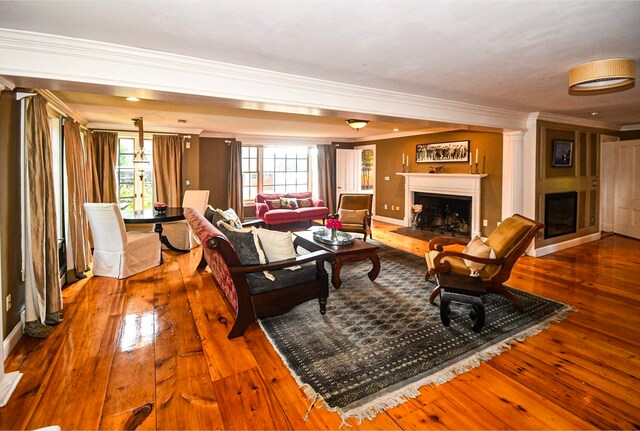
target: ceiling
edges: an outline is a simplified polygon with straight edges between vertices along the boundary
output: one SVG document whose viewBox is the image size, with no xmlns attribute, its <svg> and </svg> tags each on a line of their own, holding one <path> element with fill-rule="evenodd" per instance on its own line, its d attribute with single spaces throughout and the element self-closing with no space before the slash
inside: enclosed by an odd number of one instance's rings
<svg viewBox="0 0 640 431">
<path fill-rule="evenodd" d="M 258 0 L 166 1 L 0 1 L 0 28 L 55 34 L 159 51 L 351 85 L 520 112 L 543 112 L 585 119 L 592 118 L 620 126 L 640 126 L 640 85 L 625 91 L 603 95 L 573 96 L 567 92 L 567 73 L 572 66 L 593 60 L 618 57 L 640 60 L 640 1 L 483 1 L 377 0 L 271 1 Z M 220 104 L 220 100 L 145 92 L 146 99 L 136 103 L 123 101 L 123 89 L 75 86 L 46 82 L 53 89 L 61 89 L 55 94 L 91 123 L 131 125 L 131 118 L 141 116 L 157 127 L 174 127 L 178 119 L 187 119 L 187 126 L 210 133 L 231 134 L 314 136 L 351 139 L 456 129 L 456 125 L 392 118 L 378 118 L 358 133 L 346 127 L 344 113 L 320 115 L 294 114 Z"/>
</svg>

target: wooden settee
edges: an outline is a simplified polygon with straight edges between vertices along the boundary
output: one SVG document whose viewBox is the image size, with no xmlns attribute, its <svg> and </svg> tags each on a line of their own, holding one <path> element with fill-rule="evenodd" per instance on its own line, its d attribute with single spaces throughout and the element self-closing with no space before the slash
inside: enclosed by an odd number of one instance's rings
<svg viewBox="0 0 640 431">
<path fill-rule="evenodd" d="M 281 314 L 295 306 L 313 299 L 318 299 L 321 314 L 325 314 L 328 295 L 328 277 L 324 264 L 325 260 L 331 260 L 333 256 L 329 252 L 321 251 L 299 255 L 295 258 L 258 265 L 242 265 L 234 247 L 223 233 L 202 215 L 191 208 L 187 208 L 184 213 L 187 221 L 202 244 L 203 257 L 198 268 L 203 270 L 207 265 L 211 271 L 211 275 L 224 295 L 231 310 L 235 315 L 235 322 L 228 335 L 230 339 L 243 335 L 248 326 L 260 317 Z M 272 281 L 263 276 L 264 271 L 268 271 L 276 277 Z M 291 267 L 299 264 L 300 268 L 294 272 L 284 268 Z"/>
</svg>

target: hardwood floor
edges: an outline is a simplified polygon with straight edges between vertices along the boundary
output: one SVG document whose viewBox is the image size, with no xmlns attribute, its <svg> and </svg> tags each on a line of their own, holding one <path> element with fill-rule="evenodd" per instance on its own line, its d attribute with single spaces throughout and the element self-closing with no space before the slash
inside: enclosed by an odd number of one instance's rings
<svg viewBox="0 0 640 431">
<path fill-rule="evenodd" d="M 64 320 L 45 341 L 24 336 L 5 363 L 6 371 L 20 370 L 25 374 L 7 406 L 0 409 L 0 429 L 30 429 L 56 424 L 67 429 L 336 429 L 342 424 L 337 414 L 315 407 L 304 422 L 309 403 L 258 326 L 253 324 L 244 337 L 228 341 L 226 336 L 234 320 L 208 272 L 196 272 L 200 249 L 181 255 L 168 252 L 163 265 L 125 280 L 98 277 L 80 281 L 64 289 Z M 420 396 L 360 424 L 351 419 L 348 424 L 357 429 L 640 429 L 640 241 L 615 235 L 541 258 L 521 257 L 508 285 L 569 304 L 579 309 L 566 319 L 442 386 L 422 388 Z M 376 222 L 373 235 L 376 240 L 422 256 L 427 243 L 393 233 L 395 226 Z"/>
</svg>

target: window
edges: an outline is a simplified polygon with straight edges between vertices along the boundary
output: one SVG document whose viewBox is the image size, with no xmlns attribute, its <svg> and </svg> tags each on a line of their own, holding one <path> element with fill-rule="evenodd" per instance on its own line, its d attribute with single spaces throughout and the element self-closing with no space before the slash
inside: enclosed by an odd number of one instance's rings
<svg viewBox="0 0 640 431">
<path fill-rule="evenodd" d="M 51 143 L 52 169 L 54 196 L 56 212 L 58 244 L 59 272 L 60 277 L 66 275 L 67 263 L 66 242 L 65 237 L 66 233 L 65 229 L 66 221 L 66 202 L 65 190 L 67 189 L 66 178 L 64 147 L 63 141 L 64 137 L 62 125 L 63 125 L 62 119 L 60 115 L 52 110 L 48 110 Z"/>
<path fill-rule="evenodd" d="M 253 201 L 257 193 L 287 193 L 313 191 L 316 181 L 314 177 L 317 152 L 315 148 L 301 147 L 281 147 L 243 146 L 242 151 L 243 201 Z"/>
<path fill-rule="evenodd" d="M 117 170 L 118 192 L 118 200 L 121 208 L 133 209 L 137 210 L 151 208 L 153 203 L 153 184 L 152 175 L 153 171 L 152 160 L 152 142 L 149 138 L 144 140 L 144 151 L 145 157 L 149 162 L 145 169 L 136 169 L 133 162 L 135 153 L 139 148 L 137 136 L 121 134 L 118 138 L 118 163 Z"/>
</svg>

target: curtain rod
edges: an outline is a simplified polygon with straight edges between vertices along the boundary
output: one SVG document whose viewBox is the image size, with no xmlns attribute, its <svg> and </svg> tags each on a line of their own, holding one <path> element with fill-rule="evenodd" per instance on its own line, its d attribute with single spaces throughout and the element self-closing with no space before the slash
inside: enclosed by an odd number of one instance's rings
<svg viewBox="0 0 640 431">
<path fill-rule="evenodd" d="M 118 129 L 86 129 L 92 132 L 95 131 L 100 132 L 104 131 L 105 132 L 123 132 L 138 133 L 134 130 Z M 157 135 L 176 136 L 181 136 L 179 135 L 187 136 L 191 136 L 191 134 L 169 133 L 164 132 L 144 131 L 144 133 L 148 133 Z"/>
</svg>

